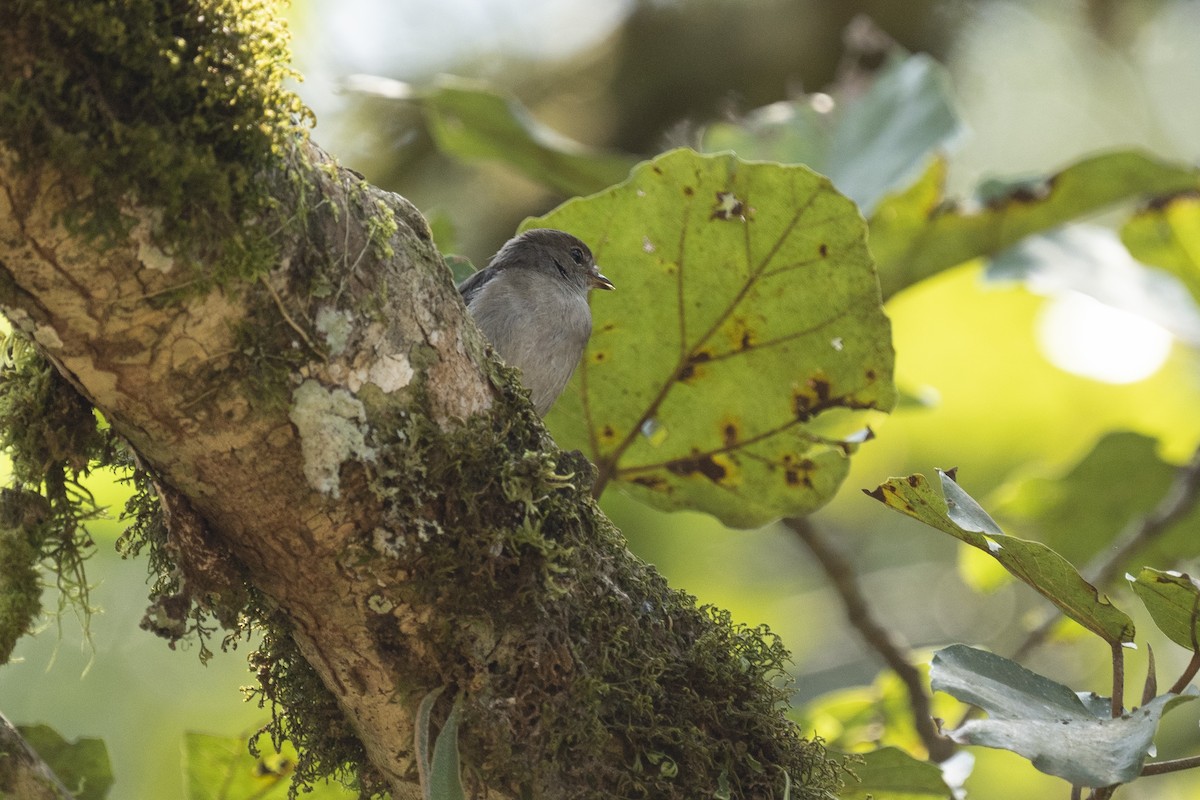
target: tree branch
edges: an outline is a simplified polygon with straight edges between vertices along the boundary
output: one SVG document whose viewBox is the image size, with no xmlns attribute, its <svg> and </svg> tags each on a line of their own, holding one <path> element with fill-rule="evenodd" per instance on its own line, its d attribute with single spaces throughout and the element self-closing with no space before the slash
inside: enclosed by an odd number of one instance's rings
<svg viewBox="0 0 1200 800">
<path fill-rule="evenodd" d="M 862 592 L 852 563 L 834 548 L 815 528 L 807 518 L 789 518 L 784 522 L 812 552 L 828 577 L 831 584 L 841 599 L 849 622 L 860 634 L 867 645 L 878 654 L 897 675 L 907 688 L 916 729 L 933 761 L 940 762 L 950 757 L 957 750 L 954 742 L 940 733 L 931 715 L 931 701 L 920 672 L 913 663 L 909 651 L 892 632 L 876 620 L 866 597 Z"/>
</svg>

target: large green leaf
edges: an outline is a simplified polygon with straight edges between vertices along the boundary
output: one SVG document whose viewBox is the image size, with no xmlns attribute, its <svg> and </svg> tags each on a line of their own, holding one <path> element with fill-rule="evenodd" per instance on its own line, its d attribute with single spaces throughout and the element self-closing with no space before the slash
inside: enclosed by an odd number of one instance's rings
<svg viewBox="0 0 1200 800">
<path fill-rule="evenodd" d="M 734 527 L 758 526 L 781 516 L 807 513 L 829 500 L 844 478 L 855 444 L 845 437 L 863 422 L 847 409 L 890 409 L 895 399 L 890 325 L 881 308 L 862 221 L 851 202 L 836 192 L 827 180 L 804 167 L 744 162 L 729 154 L 706 156 L 680 149 L 639 166 L 627 182 L 595 196 L 572 201 L 525 226 L 563 228 L 589 243 L 617 291 L 593 294 L 593 335 L 576 374 L 547 420 L 559 444 L 585 449 L 600 471 L 600 487 L 614 480 L 650 503 L 667 509 L 690 508 L 708 511 Z"/>
<path fill-rule="evenodd" d="M 878 75 L 864 94 L 838 97 L 828 112 L 821 110 L 821 102 L 829 102 L 827 95 L 816 95 L 789 102 L 779 102 L 755 111 L 742 120 L 714 124 L 704 132 L 703 147 L 710 151 L 730 149 L 743 158 L 804 164 L 829 177 L 835 186 L 869 213 L 884 194 L 912 182 L 931 153 L 949 147 L 963 132 L 963 126 L 954 109 L 945 68 L 924 53 L 894 58 Z"/>
<path fill-rule="evenodd" d="M 1200 585 L 1194 577 L 1178 572 L 1166 572 L 1144 567 L 1132 582 L 1132 587 L 1149 611 L 1156 625 L 1173 641 L 1183 647 L 1195 651 L 1200 650 Z"/>
<path fill-rule="evenodd" d="M 954 645 L 935 653 L 931 671 L 932 688 L 984 709 L 990 718 L 970 721 L 946 734 L 961 744 L 973 744 L 1010 750 L 1028 758 L 1037 769 L 1063 778 L 1078 786 L 1100 787 L 1129 782 L 1139 776 L 1161 716 L 1176 704 L 1194 699 L 1198 693 L 1193 686 L 1184 695 L 1163 694 L 1133 712 L 1117 718 L 1098 717 L 1071 689 L 995 654 L 961 645 Z"/>
<path fill-rule="evenodd" d="M 1193 167 L 1161 161 L 1136 151 L 1120 151 L 1086 158 L 1051 176 L 1007 184 L 1000 190 L 990 190 L 977 207 L 967 208 L 946 201 L 941 183 L 945 171 L 935 162 L 916 184 L 882 201 L 871 217 L 871 246 L 878 265 L 883 296 L 887 298 L 906 287 L 943 270 L 975 258 L 996 254 L 1027 236 L 1047 230 L 1102 209 L 1116 202 L 1195 189 L 1200 185 L 1200 171 Z"/>
<path fill-rule="evenodd" d="M 443 152 L 464 159 L 489 159 L 504 162 L 527 176 L 569 195 L 585 194 L 597 191 L 624 179 L 636 161 L 632 156 L 591 150 L 541 124 L 517 101 L 482 85 L 459 78 L 441 78 L 432 90 L 419 96 L 434 140 Z"/>
<path fill-rule="evenodd" d="M 1059 554 L 1043 544 L 1006 535 L 983 509 L 946 473 L 939 470 L 944 498 L 933 489 L 922 474 L 890 479 L 868 494 L 892 508 L 946 533 L 992 556 L 1012 574 L 1039 592 L 1072 619 L 1113 644 L 1133 641 L 1135 629 L 1132 620 L 1079 575 L 1075 568 Z"/>
</svg>

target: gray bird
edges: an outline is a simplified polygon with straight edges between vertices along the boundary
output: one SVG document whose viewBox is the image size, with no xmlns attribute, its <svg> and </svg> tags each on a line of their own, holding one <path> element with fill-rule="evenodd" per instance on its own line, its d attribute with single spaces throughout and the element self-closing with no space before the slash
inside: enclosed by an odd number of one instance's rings
<svg viewBox="0 0 1200 800">
<path fill-rule="evenodd" d="M 464 280 L 458 288 L 478 326 L 507 364 L 519 368 L 536 410 L 544 416 L 564 388 L 577 365 L 591 332 L 591 316 L 587 295 L 591 288 L 613 290 L 613 283 L 599 272 L 590 249 L 579 239 L 562 231 L 550 229 L 531 229 L 508 241 L 484 268 Z"/>
</svg>

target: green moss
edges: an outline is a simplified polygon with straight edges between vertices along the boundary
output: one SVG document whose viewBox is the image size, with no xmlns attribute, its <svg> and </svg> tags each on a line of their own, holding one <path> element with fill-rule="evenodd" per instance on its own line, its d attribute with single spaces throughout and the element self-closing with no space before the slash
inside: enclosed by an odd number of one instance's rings
<svg viewBox="0 0 1200 800">
<path fill-rule="evenodd" d="M 84 562 L 94 546 L 85 523 L 102 513 L 95 500 L 79 481 L 96 463 L 112 462 L 117 445 L 101 427 L 91 408 L 21 334 L 12 333 L 0 345 L 0 447 L 10 456 L 12 473 L 10 487 L 0 494 L 0 528 L 6 539 L 1 564 L 12 565 L 12 575 L 6 575 L 3 604 L 7 607 L 7 636 L 21 635 L 28 627 L 17 622 L 22 614 L 35 613 L 42 586 L 33 578 L 36 563 L 47 562 L 60 590 L 60 608 L 74 604 L 86 621 L 90 610 Z"/>
<path fill-rule="evenodd" d="M 792 797 L 824 797 L 839 784 L 843 769 L 816 742 L 806 742 L 786 716 L 785 648 L 767 629 L 735 625 L 726 612 L 696 606 L 692 597 L 672 590 L 656 572 L 624 556 L 622 536 L 603 519 L 586 512 L 595 469 L 580 455 L 549 450 L 535 416 L 515 395 L 502 399 L 501 407 L 448 433 L 406 412 L 389 410 L 383 395 L 366 388 L 360 395 L 375 430 L 388 431 L 386 440 L 375 441 L 371 475 L 385 508 L 383 522 L 342 557 L 378 589 L 369 606 L 379 613 L 373 628 L 381 650 L 392 655 L 395 669 L 422 685 L 447 687 L 444 703 L 457 694 L 464 695 L 463 748 L 489 784 L 521 796 L 536 787 L 570 787 L 574 798 L 782 797 L 785 770 L 792 780 Z M 315 684 L 304 689 L 309 709 L 288 704 L 289 731 L 307 731 L 317 778 L 327 769 L 362 764 L 352 746 L 314 739 L 338 712 L 328 704 L 314 706 L 309 692 L 324 692 Z M 389 609 L 403 606 L 430 609 L 418 634 L 431 657 L 421 661 L 397 630 Z M 281 702 L 286 680 L 273 680 L 268 696 Z"/>
<path fill-rule="evenodd" d="M 62 3 L 51 0 L 9 0 L 0 12 L 0 139 L 31 169 L 48 162 L 65 174 L 86 178 L 87 195 L 76 197 L 66 220 L 77 229 L 108 243 L 123 237 L 137 222 L 128 212 L 133 204 L 156 211 L 151 235 L 162 250 L 197 262 L 220 264 L 209 276 L 221 281 L 260 273 L 274 252 L 265 225 L 245 224 L 271 217 L 271 200 L 261 178 L 293 156 L 310 116 L 284 82 L 294 75 L 288 66 L 288 36 L 271 0 L 201 0 L 181 6 L 156 0 Z"/>
<path fill-rule="evenodd" d="M 41 589 L 37 567 L 40 557 L 39 547 L 35 544 L 36 532 L 41 526 L 39 519 L 37 525 L 0 526 L 0 581 L 0 664 L 7 663 L 18 639 L 29 632 L 41 609 L 40 599 Z M 16 510 L 16 499 L 6 495 L 0 502 L 7 515 Z"/>
</svg>

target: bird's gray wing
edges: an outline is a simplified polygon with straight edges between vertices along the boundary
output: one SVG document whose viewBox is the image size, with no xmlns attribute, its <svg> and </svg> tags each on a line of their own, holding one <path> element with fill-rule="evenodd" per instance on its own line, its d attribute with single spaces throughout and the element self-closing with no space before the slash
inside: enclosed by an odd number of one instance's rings
<svg viewBox="0 0 1200 800">
<path fill-rule="evenodd" d="M 486 284 L 494 278 L 499 273 L 495 268 L 487 267 L 474 273 L 462 281 L 457 287 L 465 303 L 469 305 L 473 299 L 483 287 Z"/>
</svg>

